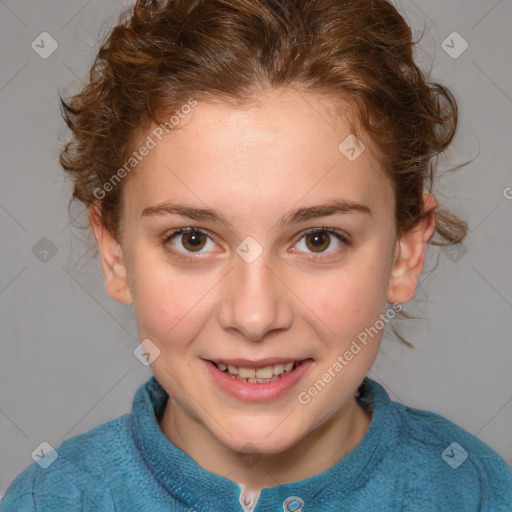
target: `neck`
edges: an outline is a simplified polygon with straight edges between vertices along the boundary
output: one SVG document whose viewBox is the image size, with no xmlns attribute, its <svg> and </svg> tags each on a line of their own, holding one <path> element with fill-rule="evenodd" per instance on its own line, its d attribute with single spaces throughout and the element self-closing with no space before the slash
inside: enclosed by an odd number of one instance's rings
<svg viewBox="0 0 512 512">
<path fill-rule="evenodd" d="M 164 434 L 172 443 L 186 453 L 204 469 L 229 479 L 254 492 L 263 488 L 286 484 L 308 478 L 327 470 L 334 465 L 357 446 L 363 438 L 371 422 L 371 414 L 360 407 L 352 396 L 344 405 L 317 428 L 309 433 L 289 449 L 280 453 L 266 454 L 254 465 L 234 451 L 224 445 L 201 423 L 191 417 L 177 405 L 174 400 L 169 399 L 159 424 Z"/>
</svg>

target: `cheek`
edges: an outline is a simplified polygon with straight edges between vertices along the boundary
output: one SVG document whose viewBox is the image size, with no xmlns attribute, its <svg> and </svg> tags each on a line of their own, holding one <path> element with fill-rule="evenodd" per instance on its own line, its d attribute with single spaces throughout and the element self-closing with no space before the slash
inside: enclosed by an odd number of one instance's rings
<svg viewBox="0 0 512 512">
<path fill-rule="evenodd" d="M 306 310 L 312 314 L 316 324 L 320 322 L 328 335 L 347 340 L 349 336 L 355 336 L 366 327 L 373 324 L 386 307 L 386 293 L 387 289 L 385 265 L 372 259 L 367 259 L 358 254 L 354 257 L 354 261 L 346 264 L 341 268 L 320 274 L 315 278 L 310 276 L 307 280 L 303 279 L 297 280 L 297 294 L 307 306 Z"/>
<path fill-rule="evenodd" d="M 205 310 L 208 306 L 212 288 L 203 275 L 183 272 L 161 263 L 151 265 L 150 264 L 135 265 L 133 282 L 136 288 L 134 306 L 136 320 L 140 336 L 164 343 L 172 339 L 188 340 L 193 338 L 200 328 L 204 319 L 209 314 Z"/>
</svg>

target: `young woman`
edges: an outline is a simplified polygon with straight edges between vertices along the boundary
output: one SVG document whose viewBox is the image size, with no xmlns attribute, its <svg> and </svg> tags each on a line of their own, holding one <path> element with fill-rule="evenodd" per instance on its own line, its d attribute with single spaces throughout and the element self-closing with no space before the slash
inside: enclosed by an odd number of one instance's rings
<svg viewBox="0 0 512 512">
<path fill-rule="evenodd" d="M 512 509 L 512 471 L 494 450 L 445 418 L 391 401 L 384 388 L 366 376 L 377 354 L 383 328 L 414 296 L 428 244 L 437 232 L 445 245 L 462 241 L 467 224 L 440 207 L 431 193 L 434 175 L 433 159 L 449 145 L 457 126 L 456 100 L 443 85 L 428 82 L 413 61 L 411 31 L 393 5 L 384 0 L 169 0 L 137 3 L 112 31 L 99 52 L 86 87 L 63 107 L 72 138 L 62 151 L 61 164 L 74 177 L 74 197 L 87 204 L 108 292 L 115 300 L 133 305 L 141 344 L 138 350 L 155 375 L 136 392 L 132 412 L 63 442 L 46 464 L 33 464 L 15 479 L 1 505 L 3 511 L 195 511 L 199 512 L 464 510 L 503 511 Z"/>
</svg>

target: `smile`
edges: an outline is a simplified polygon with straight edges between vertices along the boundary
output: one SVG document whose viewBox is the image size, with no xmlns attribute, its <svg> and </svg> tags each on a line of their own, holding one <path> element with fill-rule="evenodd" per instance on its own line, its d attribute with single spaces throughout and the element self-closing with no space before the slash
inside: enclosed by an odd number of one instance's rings
<svg viewBox="0 0 512 512">
<path fill-rule="evenodd" d="M 218 369 L 223 372 L 238 380 L 254 383 L 265 383 L 272 382 L 281 378 L 286 373 L 293 371 L 303 361 L 293 361 L 283 364 L 268 365 L 260 368 L 240 367 L 230 364 L 220 363 L 216 364 Z"/>
<path fill-rule="evenodd" d="M 240 400 L 258 402 L 274 400 L 284 395 L 296 386 L 313 364 L 313 359 L 305 359 L 301 360 L 292 360 L 279 362 L 266 360 L 263 367 L 260 362 L 256 363 L 244 360 L 243 364 L 238 360 L 239 365 L 231 364 L 235 361 L 215 361 L 203 360 L 212 378 L 216 388 Z"/>
</svg>

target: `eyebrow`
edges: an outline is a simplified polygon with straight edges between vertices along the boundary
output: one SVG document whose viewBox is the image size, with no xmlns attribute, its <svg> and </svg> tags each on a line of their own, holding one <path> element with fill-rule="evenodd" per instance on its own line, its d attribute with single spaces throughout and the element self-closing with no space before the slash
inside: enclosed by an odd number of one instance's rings
<svg viewBox="0 0 512 512">
<path fill-rule="evenodd" d="M 298 223 L 317 218 L 332 216 L 338 214 L 353 214 L 355 213 L 373 216 L 371 208 L 367 205 L 343 199 L 333 199 L 318 205 L 296 209 L 282 216 L 277 223 L 280 226 L 288 224 Z M 216 210 L 205 207 L 196 207 L 188 205 L 169 202 L 165 202 L 153 206 L 147 207 L 141 212 L 141 217 L 147 217 L 167 215 L 177 215 L 196 220 L 210 221 L 219 223 L 231 230 L 232 228 L 231 224 L 221 213 Z"/>
</svg>

